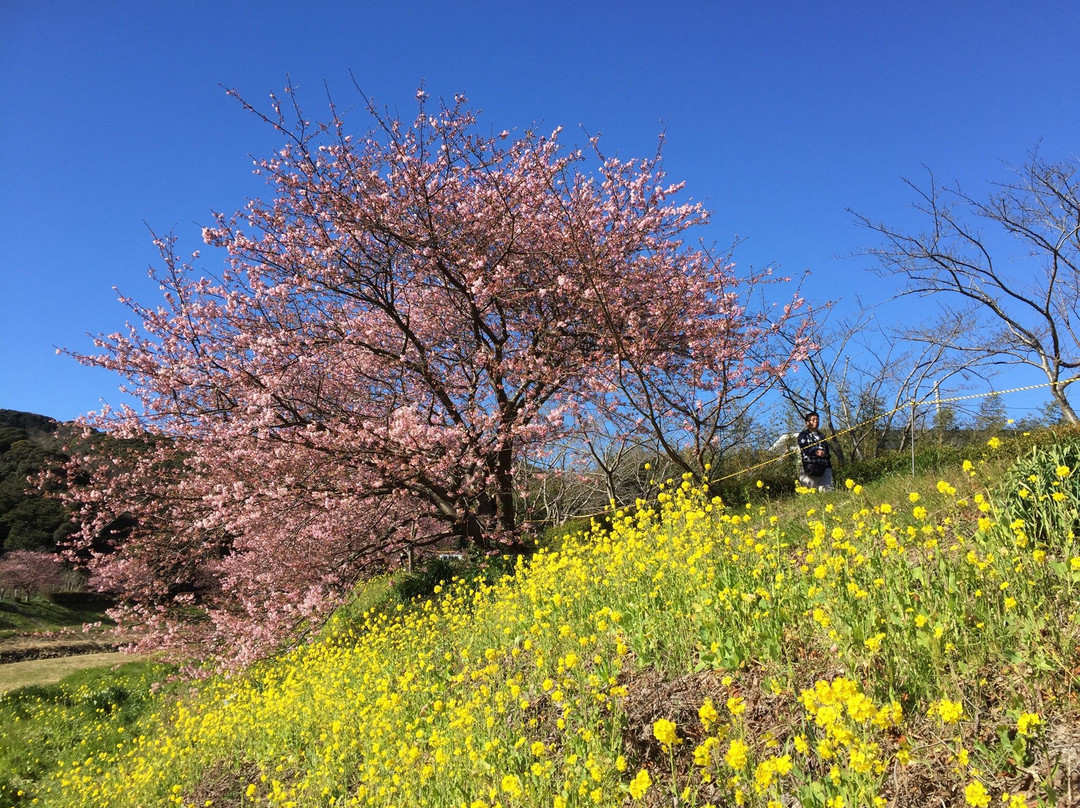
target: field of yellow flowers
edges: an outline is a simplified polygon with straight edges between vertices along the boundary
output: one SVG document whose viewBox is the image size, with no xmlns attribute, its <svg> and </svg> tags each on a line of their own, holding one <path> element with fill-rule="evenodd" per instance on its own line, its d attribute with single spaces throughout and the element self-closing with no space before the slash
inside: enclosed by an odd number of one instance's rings
<svg viewBox="0 0 1080 808">
<path fill-rule="evenodd" d="M 71 755 L 20 799 L 46 806 L 437 806 L 471 808 L 534 806 L 805 806 L 941 805 L 1000 806 L 1072 805 L 1080 796 L 1080 662 L 1077 596 L 1080 592 L 1080 544 L 1072 533 L 1080 516 L 1080 449 L 1056 444 L 1034 450 L 1005 471 L 977 459 L 913 487 L 910 478 L 868 490 L 850 480 L 831 494 L 808 494 L 773 504 L 733 507 L 687 480 L 668 480 L 657 501 L 618 511 L 607 523 L 538 553 L 493 585 L 450 584 L 433 599 L 368 613 L 362 622 L 334 619 L 318 640 L 242 673 L 216 678 L 161 700 L 156 715 L 127 733 L 104 714 L 98 726 L 109 742 L 93 755 Z"/>
</svg>

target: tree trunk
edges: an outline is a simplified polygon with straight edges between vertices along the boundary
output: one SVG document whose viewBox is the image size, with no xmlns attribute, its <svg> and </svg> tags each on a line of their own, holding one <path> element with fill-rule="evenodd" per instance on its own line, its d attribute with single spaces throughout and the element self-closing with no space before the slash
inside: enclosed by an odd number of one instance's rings
<svg viewBox="0 0 1080 808">
<path fill-rule="evenodd" d="M 1050 388 L 1053 397 L 1061 409 L 1063 416 L 1070 425 L 1075 425 L 1080 424 L 1080 418 L 1073 409 L 1064 392 L 1063 386 L 1054 384 Z"/>
<path fill-rule="evenodd" d="M 499 526 L 503 530 L 509 532 L 515 532 L 518 527 L 516 517 L 516 505 L 514 497 L 512 469 L 513 459 L 513 451 L 508 445 L 499 450 L 496 461 L 496 491 Z"/>
</svg>

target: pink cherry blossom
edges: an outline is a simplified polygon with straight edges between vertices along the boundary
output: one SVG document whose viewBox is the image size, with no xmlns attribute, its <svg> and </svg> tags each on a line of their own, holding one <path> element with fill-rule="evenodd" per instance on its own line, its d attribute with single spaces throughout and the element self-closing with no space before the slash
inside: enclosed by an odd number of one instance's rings
<svg viewBox="0 0 1080 808">
<path fill-rule="evenodd" d="M 779 340 L 806 311 L 796 294 L 781 308 L 756 305 L 768 280 L 763 273 L 736 274 L 729 255 L 690 245 L 708 215 L 699 203 L 674 201 L 683 188 L 666 180 L 659 158 L 624 161 L 603 156 L 595 139 L 585 151 L 567 151 L 553 134 L 485 135 L 462 98 L 436 111 L 420 91 L 418 116 L 409 124 L 368 108 L 374 127 L 366 136 L 350 136 L 334 109 L 324 124 L 287 119 L 279 106 L 262 118 L 277 128 L 286 145 L 255 167 L 273 189 L 270 201 L 253 200 L 235 216 L 218 215 L 201 237 L 225 256 L 212 276 L 177 258 L 172 237 L 160 237 L 162 302 L 150 307 L 125 298 L 134 319 L 122 332 L 97 338 L 98 354 L 80 360 L 118 372 L 143 406 L 89 416 L 86 423 L 109 433 L 102 452 L 73 461 L 74 501 L 84 528 L 69 553 L 87 563 L 98 586 L 123 596 L 122 619 L 147 630 L 143 643 L 177 647 L 194 642 L 225 659 L 250 660 L 293 633 L 318 623 L 360 577 L 397 557 L 401 549 L 450 541 L 487 551 L 522 541 L 516 469 L 603 416 L 626 434 L 654 435 L 682 467 L 699 473 L 725 427 L 803 356 L 805 340 Z"/>
</svg>

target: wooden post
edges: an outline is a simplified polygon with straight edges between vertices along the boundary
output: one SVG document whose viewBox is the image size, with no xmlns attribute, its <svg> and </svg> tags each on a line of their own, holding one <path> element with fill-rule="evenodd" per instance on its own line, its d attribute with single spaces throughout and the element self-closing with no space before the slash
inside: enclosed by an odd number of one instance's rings
<svg viewBox="0 0 1080 808">
<path fill-rule="evenodd" d="M 913 397 L 912 403 L 911 424 L 911 469 L 912 477 L 915 478 L 915 440 L 916 418 L 916 401 Z"/>
</svg>

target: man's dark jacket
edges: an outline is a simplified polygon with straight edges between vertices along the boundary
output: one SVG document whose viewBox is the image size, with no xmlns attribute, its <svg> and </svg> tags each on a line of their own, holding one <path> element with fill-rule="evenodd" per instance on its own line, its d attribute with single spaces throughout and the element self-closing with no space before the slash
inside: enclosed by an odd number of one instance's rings
<svg viewBox="0 0 1080 808">
<path fill-rule="evenodd" d="M 798 434 L 798 441 L 803 469 L 807 475 L 815 478 L 820 477 L 824 474 L 825 470 L 831 467 L 829 446 L 824 436 L 819 431 L 808 428 Z M 824 456 L 818 456 L 816 452 L 818 448 L 824 449 Z"/>
</svg>

